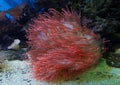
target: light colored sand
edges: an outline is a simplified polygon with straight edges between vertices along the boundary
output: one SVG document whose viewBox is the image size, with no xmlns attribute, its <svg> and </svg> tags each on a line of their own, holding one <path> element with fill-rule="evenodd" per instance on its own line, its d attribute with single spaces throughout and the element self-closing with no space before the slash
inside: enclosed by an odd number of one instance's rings
<svg viewBox="0 0 120 85">
<path fill-rule="evenodd" d="M 29 63 L 26 61 L 22 61 L 17 60 L 13 61 L 10 61 L 6 62 L 8 61 L 5 62 L 7 65 L 6 69 L 2 72 L 0 74 L 0 85 L 49 85 L 47 83 L 39 82 L 33 79 L 30 75 L 30 71 L 28 65 Z"/>
</svg>

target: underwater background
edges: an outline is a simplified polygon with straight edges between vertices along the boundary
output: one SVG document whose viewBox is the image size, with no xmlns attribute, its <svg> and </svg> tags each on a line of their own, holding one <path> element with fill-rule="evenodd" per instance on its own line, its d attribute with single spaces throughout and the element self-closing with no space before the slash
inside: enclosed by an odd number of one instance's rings
<svg viewBox="0 0 120 85">
<path fill-rule="evenodd" d="M 15 83 L 18 85 L 119 85 L 120 81 L 120 27 L 120 1 L 118 0 L 0 0 L 0 85 L 15 85 Z M 86 53 L 82 52 L 83 54 L 81 55 L 87 55 L 87 51 L 89 54 L 88 47 L 90 47 L 93 51 L 92 46 L 99 46 L 92 52 L 100 58 L 96 61 L 95 59 L 95 64 L 92 63 L 92 66 L 86 71 L 87 66 L 81 75 L 81 72 L 80 75 L 74 78 L 58 82 L 52 83 L 54 82 L 42 81 L 40 80 L 45 77 L 47 77 L 49 74 L 46 76 L 46 73 L 42 72 L 43 74 L 42 78 L 36 80 L 37 79 L 32 76 L 33 74 L 33 70 L 37 70 L 39 71 L 35 71 L 38 75 L 39 77 L 39 72 L 41 72 L 37 69 L 46 69 L 49 73 L 50 68 L 46 65 L 50 65 L 54 64 L 53 67 L 57 65 L 58 64 L 53 63 L 54 59 L 58 59 L 55 57 L 51 58 L 51 57 L 47 60 L 43 58 L 39 58 L 38 60 L 43 59 L 41 62 L 35 63 L 38 62 L 33 59 L 37 59 L 36 56 L 41 55 L 46 55 L 50 56 L 50 54 L 44 53 L 39 54 L 41 51 L 42 53 L 39 42 L 40 43 L 44 45 L 44 43 L 46 47 L 43 46 L 42 48 L 45 49 L 49 43 L 45 44 L 44 39 L 46 39 L 44 33 L 39 36 L 35 38 L 38 32 L 42 30 L 38 28 L 46 26 L 45 27 L 42 31 L 48 33 L 50 32 L 45 30 L 43 30 L 50 27 L 49 25 L 56 26 L 60 24 L 55 24 L 54 19 L 59 21 L 60 17 L 68 13 L 68 16 L 73 13 L 74 15 L 73 11 L 75 11 L 75 13 L 79 14 L 80 18 L 78 18 L 78 22 L 80 28 L 82 28 L 86 27 L 89 31 L 84 31 L 84 29 L 82 33 L 86 35 L 84 38 L 89 39 L 84 42 L 83 40 L 83 44 L 86 44 L 86 42 L 90 42 L 89 46 L 83 45 Z M 77 19 L 73 19 L 74 17 L 70 18 L 66 18 L 62 20 L 67 20 L 69 21 L 62 24 L 67 28 L 78 27 L 78 25 L 77 25 L 73 23 L 72 22 Z M 51 19 L 52 23 L 51 24 L 47 25 L 43 23 L 48 23 L 43 18 L 47 19 Z M 54 12 L 59 15 L 57 15 L 53 14 L 49 11 L 51 8 L 56 10 L 58 12 Z M 99 37 L 100 38 L 91 40 L 91 37 L 94 37 L 94 35 L 90 34 L 91 32 Z M 71 41 L 69 42 L 75 42 L 76 40 L 80 38 L 73 39 L 74 34 L 70 37 Z M 68 44 L 70 43 L 64 42 L 64 38 L 60 38 L 62 42 L 59 42 L 64 45 Z M 40 66 L 44 65 L 43 60 L 47 62 L 45 66 L 40 68 L 39 66 Z M 62 58 L 57 58 L 63 61 L 67 58 L 63 56 Z M 57 46 L 61 46 L 56 40 L 55 42 Z M 58 31 L 55 35 L 59 37 L 58 33 L 62 31 Z M 64 64 L 63 66 L 59 67 L 57 71 L 65 66 Z M 62 11 L 62 9 L 69 10 L 68 12 Z M 50 49 L 54 49 L 53 47 L 51 48 L 48 47 L 47 50 L 50 51 Z M 41 39 L 44 38 L 42 43 L 38 40 Z M 36 68 L 35 69 L 31 69 L 31 65 Z M 40 17 L 45 14 L 47 14 L 42 18 L 38 18 Z M 55 52 L 58 53 L 56 51 L 59 49 L 55 47 Z M 78 33 L 79 37 L 83 36 Z M 90 55 L 85 60 L 89 59 Z M 57 75 L 57 77 L 62 74 L 62 73 Z M 37 22 L 41 21 L 41 23 L 36 24 L 38 23 Z M 82 44 L 76 44 L 79 46 Z M 65 32 L 69 34 L 69 29 L 68 32 Z M 51 53 L 52 57 L 54 54 Z M 59 47 L 62 49 L 63 49 L 63 47 Z M 100 54 L 102 56 L 99 56 L 99 52 Z M 89 33 L 84 33 L 84 32 L 88 32 Z M 70 45 L 69 49 L 72 46 Z M 77 63 L 78 61 L 73 62 Z M 55 17 L 59 17 L 59 18 L 55 18 Z M 52 40 L 48 42 L 52 42 Z M 73 31 L 76 32 L 77 34 L 77 31 Z M 64 32 L 63 34 L 60 35 L 64 35 Z M 75 55 L 79 54 L 76 53 Z M 61 72 L 65 70 L 60 71 Z M 76 71 L 73 72 L 76 73 Z M 81 41 L 82 43 L 82 38 Z"/>
</svg>

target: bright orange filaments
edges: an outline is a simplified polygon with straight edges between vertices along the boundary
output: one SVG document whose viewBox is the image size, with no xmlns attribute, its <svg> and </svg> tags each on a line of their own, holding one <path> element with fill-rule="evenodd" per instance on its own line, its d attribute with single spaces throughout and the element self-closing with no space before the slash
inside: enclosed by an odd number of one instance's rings
<svg viewBox="0 0 120 85">
<path fill-rule="evenodd" d="M 63 81 L 66 80 L 71 79 L 77 76 L 81 73 L 85 71 L 89 68 L 94 64 L 95 64 L 98 59 L 100 58 L 101 54 L 100 50 L 101 50 L 99 46 L 100 42 L 97 40 L 100 40 L 99 36 L 98 36 L 84 26 L 82 27 L 80 24 L 80 16 L 76 13 L 73 11 L 67 11 L 63 10 L 62 13 L 60 13 L 54 9 L 50 9 L 49 12 L 49 14 L 46 13 L 42 15 L 40 15 L 32 21 L 34 21 L 34 23 L 29 25 L 29 29 L 27 31 L 27 38 L 29 39 L 28 44 L 32 46 L 31 50 L 28 53 L 30 56 L 31 65 L 33 66 L 33 75 L 37 80 L 51 82 Z"/>
</svg>

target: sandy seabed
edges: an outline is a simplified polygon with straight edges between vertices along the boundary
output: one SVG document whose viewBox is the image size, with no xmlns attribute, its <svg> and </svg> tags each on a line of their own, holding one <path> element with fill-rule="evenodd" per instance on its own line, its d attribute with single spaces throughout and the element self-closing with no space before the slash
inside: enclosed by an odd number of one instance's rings
<svg viewBox="0 0 120 85">
<path fill-rule="evenodd" d="M 19 61 L 21 60 L 15 60 L 11 61 L 6 61 L 4 62 L 5 66 L 5 67 L 1 73 L 0 71 L 0 85 L 120 85 L 120 69 L 118 68 L 111 68 L 105 65 L 104 64 L 102 61 L 101 63 L 103 63 L 103 65 L 99 65 L 95 70 L 90 71 L 83 75 L 84 76 L 83 81 L 82 81 L 78 79 L 79 80 L 68 81 L 60 83 L 54 83 L 54 84 L 43 82 L 37 81 L 33 78 L 31 76 L 31 71 L 29 67 L 29 63 L 30 64 L 27 60 Z M 95 74 L 98 74 L 94 72 L 96 72 L 96 70 L 98 70 L 100 74 L 101 71 L 101 74 L 96 76 Z M 98 78 L 101 77 L 105 79 L 101 80 L 103 79 L 100 80 L 96 80 L 98 81 L 94 80 Z M 109 71 L 105 70 L 102 69 L 107 69 L 105 68 L 109 68 Z M 89 81 L 90 78 L 87 78 L 90 76 L 91 78 L 91 80 Z M 105 74 L 104 75 L 104 76 L 101 75 Z"/>
</svg>

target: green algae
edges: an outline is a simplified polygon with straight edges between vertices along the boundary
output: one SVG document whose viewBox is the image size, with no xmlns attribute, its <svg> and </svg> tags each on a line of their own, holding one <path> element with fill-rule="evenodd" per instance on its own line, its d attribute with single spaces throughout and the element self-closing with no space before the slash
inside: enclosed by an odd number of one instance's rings
<svg viewBox="0 0 120 85">
<path fill-rule="evenodd" d="M 120 55 L 120 48 L 118 48 L 115 52 L 115 53 Z"/>
<path fill-rule="evenodd" d="M 111 74 L 110 73 L 110 72 L 112 68 L 105 64 L 107 63 L 103 60 L 105 59 L 101 59 L 98 65 L 97 65 L 93 68 L 79 76 L 80 80 L 80 81 L 84 82 L 82 81 L 98 81 L 112 78 L 113 77 L 115 76 Z"/>
</svg>

